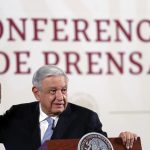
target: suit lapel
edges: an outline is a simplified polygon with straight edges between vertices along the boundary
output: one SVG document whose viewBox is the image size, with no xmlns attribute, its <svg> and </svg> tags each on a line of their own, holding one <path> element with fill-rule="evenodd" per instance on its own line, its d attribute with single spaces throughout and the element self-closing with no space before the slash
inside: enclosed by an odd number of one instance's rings
<svg viewBox="0 0 150 150">
<path fill-rule="evenodd" d="M 57 124 L 55 128 L 51 139 L 59 139 L 63 138 L 63 136 L 67 131 L 69 124 L 70 126 L 71 120 L 71 115 L 70 111 L 71 113 L 70 105 L 69 103 L 66 109 L 59 117 L 58 123 Z"/>
</svg>

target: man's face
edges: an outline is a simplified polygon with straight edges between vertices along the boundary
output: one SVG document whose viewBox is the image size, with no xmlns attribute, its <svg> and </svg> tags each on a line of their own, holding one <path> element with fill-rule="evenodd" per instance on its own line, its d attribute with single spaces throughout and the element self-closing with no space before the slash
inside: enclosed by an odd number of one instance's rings
<svg viewBox="0 0 150 150">
<path fill-rule="evenodd" d="M 48 115 L 57 115 L 61 113 L 66 109 L 67 105 L 67 82 L 65 77 L 63 76 L 53 76 L 49 77 L 46 77 L 46 78 L 42 80 L 41 84 L 42 89 L 37 91 L 38 92 L 34 92 L 35 88 L 34 90 L 35 87 L 33 87 L 33 91 L 36 97 L 40 102 L 42 107 L 42 110 Z"/>
</svg>

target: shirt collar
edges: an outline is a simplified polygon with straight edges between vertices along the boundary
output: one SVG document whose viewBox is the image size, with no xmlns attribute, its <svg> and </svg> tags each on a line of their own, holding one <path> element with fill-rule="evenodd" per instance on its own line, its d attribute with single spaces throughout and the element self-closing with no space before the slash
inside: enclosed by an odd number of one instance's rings
<svg viewBox="0 0 150 150">
<path fill-rule="evenodd" d="M 48 115 L 43 112 L 40 102 L 39 104 L 39 108 L 40 112 L 39 121 L 40 122 L 44 121 L 47 117 L 48 119 Z"/>
<path fill-rule="evenodd" d="M 41 103 L 39 103 L 39 107 L 40 113 L 39 118 L 39 122 L 41 122 L 47 119 L 49 116 L 43 112 L 42 108 Z M 56 125 L 59 118 L 59 116 L 52 116 L 51 118 L 55 120 L 55 125 Z"/>
</svg>

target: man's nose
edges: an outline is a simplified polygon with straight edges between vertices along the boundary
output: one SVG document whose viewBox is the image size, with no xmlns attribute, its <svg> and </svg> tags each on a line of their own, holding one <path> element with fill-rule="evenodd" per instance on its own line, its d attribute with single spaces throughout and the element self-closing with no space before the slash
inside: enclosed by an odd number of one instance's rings
<svg viewBox="0 0 150 150">
<path fill-rule="evenodd" d="M 59 100 L 63 100 L 63 95 L 61 90 L 58 90 L 56 93 L 56 99 Z"/>
</svg>

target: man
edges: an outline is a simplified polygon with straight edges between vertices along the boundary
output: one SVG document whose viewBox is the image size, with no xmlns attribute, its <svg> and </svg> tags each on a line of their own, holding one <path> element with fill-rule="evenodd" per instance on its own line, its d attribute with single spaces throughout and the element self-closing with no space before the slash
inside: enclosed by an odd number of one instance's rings
<svg viewBox="0 0 150 150">
<path fill-rule="evenodd" d="M 32 80 L 33 84 L 32 90 L 34 95 L 38 102 L 34 102 L 25 104 L 22 104 L 14 106 L 9 110 L 2 116 L 0 116 L 0 143 L 3 143 L 6 149 L 7 150 L 37 150 L 44 141 L 44 140 L 49 139 L 63 139 L 80 138 L 87 133 L 92 132 L 97 132 L 107 136 L 106 132 L 102 131 L 102 125 L 96 113 L 88 109 L 69 103 L 67 97 L 68 79 L 65 73 L 58 67 L 49 65 L 45 65 L 38 69 L 35 73 Z M 132 147 L 134 141 L 137 137 L 137 135 L 130 132 L 121 132 L 120 136 L 127 148 Z M 52 120 L 50 129 L 47 117 L 48 118 Z M 49 135 L 48 139 L 45 134 Z M 49 133 L 46 132 L 48 128 Z"/>
</svg>

